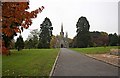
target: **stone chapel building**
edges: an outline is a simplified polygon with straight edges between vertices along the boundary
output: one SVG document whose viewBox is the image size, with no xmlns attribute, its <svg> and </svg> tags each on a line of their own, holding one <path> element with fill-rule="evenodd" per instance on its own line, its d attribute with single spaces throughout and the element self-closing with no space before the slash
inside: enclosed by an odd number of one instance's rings
<svg viewBox="0 0 120 78">
<path fill-rule="evenodd" d="M 56 47 L 57 48 L 69 48 L 68 35 L 67 31 L 65 36 L 64 37 L 63 24 L 61 24 L 61 30 L 60 35 L 55 38 L 57 38 Z"/>
</svg>

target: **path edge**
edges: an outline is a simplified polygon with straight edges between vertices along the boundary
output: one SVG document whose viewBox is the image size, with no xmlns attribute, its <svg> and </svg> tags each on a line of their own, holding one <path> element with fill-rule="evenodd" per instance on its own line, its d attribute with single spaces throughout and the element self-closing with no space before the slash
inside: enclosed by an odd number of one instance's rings
<svg viewBox="0 0 120 78">
<path fill-rule="evenodd" d="M 75 51 L 76 52 L 81 54 L 87 57 L 100 61 L 113 66 L 120 68 L 120 66 L 115 64 L 112 64 L 109 62 L 98 59 L 87 54 L 82 53 Z M 70 48 L 69 50 L 71 50 Z M 74 51 L 73 49 L 72 51 Z"/>
<path fill-rule="evenodd" d="M 58 60 L 61 50 L 62 49 L 60 49 L 55 60 L 50 73 L 49 76 L 49 78 L 51 78 L 51 77 L 53 74 Z"/>
<path fill-rule="evenodd" d="M 99 59 L 95 57 L 93 57 L 87 54 L 84 55 L 88 57 L 89 57 L 102 62 L 112 65 L 116 67 L 119 67 L 120 69 L 120 66 L 116 64 L 113 64 L 107 61 Z"/>
</svg>

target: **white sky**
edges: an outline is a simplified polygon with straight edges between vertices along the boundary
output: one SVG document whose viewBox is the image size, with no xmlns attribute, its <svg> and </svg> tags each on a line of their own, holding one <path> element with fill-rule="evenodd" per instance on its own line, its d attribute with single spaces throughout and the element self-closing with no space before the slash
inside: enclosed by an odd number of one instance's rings
<svg viewBox="0 0 120 78">
<path fill-rule="evenodd" d="M 68 32 L 68 36 L 69 38 L 73 38 L 76 34 L 76 24 L 78 20 L 81 16 L 85 16 L 89 22 L 90 24 L 90 31 L 104 31 L 108 33 L 117 33 L 118 35 L 118 1 L 120 0 L 30 0 L 30 10 L 34 10 L 38 8 L 39 7 L 44 6 L 45 8 L 42 13 L 39 14 L 37 18 L 33 19 L 33 23 L 29 28 L 29 29 L 23 31 L 22 35 L 25 41 L 28 36 L 30 31 L 31 30 L 36 29 L 40 29 L 40 25 L 47 16 L 50 20 L 51 20 L 53 28 L 53 34 L 56 35 L 58 34 L 59 35 L 61 28 L 61 23 L 63 23 L 64 32 Z"/>
</svg>

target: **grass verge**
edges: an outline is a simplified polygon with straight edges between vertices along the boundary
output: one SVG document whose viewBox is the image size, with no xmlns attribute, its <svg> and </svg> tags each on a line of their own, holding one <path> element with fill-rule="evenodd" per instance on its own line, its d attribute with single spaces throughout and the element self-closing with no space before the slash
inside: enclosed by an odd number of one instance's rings
<svg viewBox="0 0 120 78">
<path fill-rule="evenodd" d="M 15 50 L 12 50 L 11 53 L 13 53 L 9 56 L 3 56 L 2 59 L 2 75 L 5 76 L 49 76 L 49 74 L 51 70 L 57 55 L 59 51 L 59 49 L 29 49 L 31 50 L 26 49 L 25 50 L 19 51 L 19 52 Z"/>
<path fill-rule="evenodd" d="M 115 49 L 119 47 L 117 46 L 110 46 L 106 47 L 97 47 L 85 48 L 72 48 L 70 49 L 81 53 L 90 54 L 101 54 L 110 52 L 110 49 Z"/>
</svg>

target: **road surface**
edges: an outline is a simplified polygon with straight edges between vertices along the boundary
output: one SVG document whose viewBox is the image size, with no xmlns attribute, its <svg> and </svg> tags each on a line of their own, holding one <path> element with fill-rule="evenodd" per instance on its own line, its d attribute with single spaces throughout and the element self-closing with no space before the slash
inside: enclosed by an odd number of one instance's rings
<svg viewBox="0 0 120 78">
<path fill-rule="evenodd" d="M 77 52 L 64 48 L 61 48 L 60 55 L 57 62 L 55 69 L 53 73 L 53 76 L 118 76 L 118 67 L 116 67 L 112 65 L 102 62 L 86 56 Z"/>
</svg>

